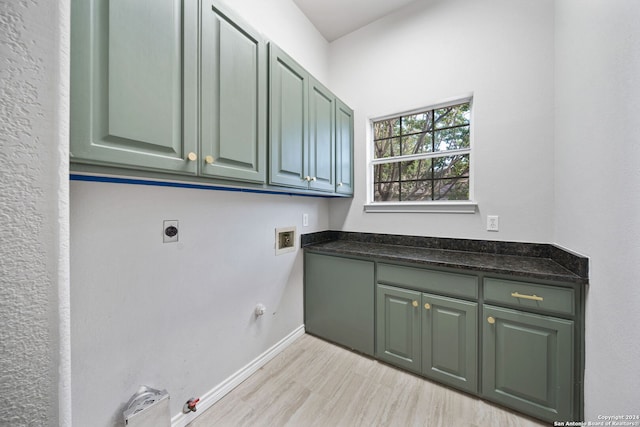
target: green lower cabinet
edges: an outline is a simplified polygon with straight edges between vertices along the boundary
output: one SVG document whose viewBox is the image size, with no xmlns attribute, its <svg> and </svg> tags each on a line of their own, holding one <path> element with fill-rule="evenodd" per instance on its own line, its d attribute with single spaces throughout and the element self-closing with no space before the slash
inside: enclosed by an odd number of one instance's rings
<svg viewBox="0 0 640 427">
<path fill-rule="evenodd" d="M 483 376 L 482 395 L 491 400 L 532 416 L 549 421 L 574 419 L 573 383 L 574 361 L 574 321 L 485 305 L 483 309 Z"/>
<path fill-rule="evenodd" d="M 421 293 L 416 291 L 378 284 L 376 290 L 376 312 L 377 316 L 376 337 L 376 357 L 382 360 L 411 371 L 421 372 L 421 312 L 420 307 Z"/>
<path fill-rule="evenodd" d="M 368 355 L 374 356 L 374 262 L 306 253 L 305 258 L 305 289 L 304 302 L 306 331 L 312 334 Z"/>
<path fill-rule="evenodd" d="M 478 355 L 477 338 L 478 332 L 477 323 L 478 303 L 471 302 L 425 293 L 422 297 L 422 373 L 427 377 L 474 394 L 478 392 Z"/>
<path fill-rule="evenodd" d="M 377 284 L 377 333 L 376 356 L 380 359 L 402 368 L 416 372 L 442 383 L 473 393 L 478 392 L 477 365 L 477 303 L 471 302 L 384 285 Z"/>
</svg>

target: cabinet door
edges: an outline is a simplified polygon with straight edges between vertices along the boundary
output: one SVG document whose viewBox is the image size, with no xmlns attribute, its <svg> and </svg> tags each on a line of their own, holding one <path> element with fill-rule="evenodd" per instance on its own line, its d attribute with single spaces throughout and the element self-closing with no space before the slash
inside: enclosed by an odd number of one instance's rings
<svg viewBox="0 0 640 427">
<path fill-rule="evenodd" d="M 215 5 L 211 7 L 205 7 L 202 13 L 201 102 L 201 175 L 259 182 L 266 182 L 266 106 L 267 64 L 266 45 L 259 34 L 247 26 L 229 18 L 227 14 Z"/>
<path fill-rule="evenodd" d="M 269 114 L 270 136 L 269 140 L 270 152 L 270 183 L 299 188 L 308 188 L 306 169 L 306 164 L 308 145 L 308 73 L 285 53 L 272 43 L 269 43 L 269 71 L 270 103 Z"/>
<path fill-rule="evenodd" d="M 380 359 L 409 370 L 420 373 L 421 367 L 421 337 L 420 304 L 421 294 L 417 292 L 378 284 L 376 294 L 376 356 Z"/>
<path fill-rule="evenodd" d="M 573 332 L 573 325 L 572 321 L 484 305 L 483 311 L 483 396 L 517 410 L 548 421 L 573 419 Z"/>
<path fill-rule="evenodd" d="M 331 92 L 310 76 L 309 97 L 309 130 L 308 173 L 311 179 L 309 183 L 310 189 L 332 192 L 335 191 L 335 119 L 335 97 Z"/>
<path fill-rule="evenodd" d="M 304 297 L 305 315 L 305 330 L 310 333 L 371 356 L 374 352 L 374 262 L 307 253 L 305 257 L 305 293 Z"/>
<path fill-rule="evenodd" d="M 353 112 L 347 105 L 336 99 L 336 193 L 349 195 L 353 195 L 353 140 L 354 136 L 353 131 Z"/>
<path fill-rule="evenodd" d="M 478 370 L 477 347 L 477 303 L 429 294 L 422 294 L 422 373 L 428 377 L 472 393 L 478 393 L 477 368 Z"/>
<path fill-rule="evenodd" d="M 179 173 L 196 174 L 197 162 L 188 159 L 196 156 L 197 138 L 197 7 L 196 2 L 175 0 L 73 0 L 72 5 L 71 52 L 71 100 L 70 145 L 72 161 Z"/>
</svg>

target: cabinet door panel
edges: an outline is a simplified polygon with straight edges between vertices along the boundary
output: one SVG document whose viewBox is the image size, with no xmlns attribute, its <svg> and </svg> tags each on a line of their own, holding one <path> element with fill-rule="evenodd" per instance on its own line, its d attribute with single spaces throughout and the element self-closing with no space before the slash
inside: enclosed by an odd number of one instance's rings
<svg viewBox="0 0 640 427">
<path fill-rule="evenodd" d="M 572 385 L 573 377 L 573 321 L 532 314 L 489 306 L 483 308 L 483 394 L 489 398 L 518 410 L 546 420 L 570 419 L 573 413 Z M 493 323 L 487 321 L 490 316 Z"/>
<path fill-rule="evenodd" d="M 198 83 L 193 73 L 188 72 L 196 61 L 195 50 L 186 46 L 197 43 L 197 12 L 194 5 L 176 0 L 142 0 L 133 2 L 122 0 L 74 1 L 72 6 L 71 67 L 71 158 L 76 161 L 185 173 L 196 173 L 196 163 L 186 160 L 187 154 L 196 151 L 197 118 L 192 104 L 186 99 L 183 105 L 183 94 L 193 92 Z"/>
<path fill-rule="evenodd" d="M 376 354 L 378 358 L 409 370 L 419 372 L 421 367 L 421 328 L 419 303 L 421 293 L 382 285 L 377 285 L 376 317 L 377 321 L 376 344 Z M 418 303 L 415 307 L 414 301 Z"/>
<path fill-rule="evenodd" d="M 372 356 L 374 352 L 374 262 L 307 253 L 305 257 L 305 329 L 310 333 Z"/>
<path fill-rule="evenodd" d="M 426 376 L 473 393 L 477 393 L 477 333 L 477 303 L 458 300 L 430 294 L 423 294 L 422 299 L 423 313 L 422 317 L 423 321 L 422 329 L 423 333 L 422 372 Z"/>
<path fill-rule="evenodd" d="M 312 178 L 310 185 L 311 189 L 333 192 L 335 188 L 334 178 L 335 174 L 334 160 L 335 156 L 334 152 L 335 148 L 334 138 L 335 130 L 335 97 L 327 89 L 314 79 L 310 77 L 310 87 L 309 94 L 310 98 L 309 119 L 309 168 L 308 173 Z"/>
<path fill-rule="evenodd" d="M 275 45 L 269 44 L 270 95 L 270 165 L 270 183 L 307 189 L 308 185 L 304 178 L 307 174 L 305 159 L 307 155 L 308 145 L 307 123 L 308 117 L 308 77 L 307 72 Z"/>
<path fill-rule="evenodd" d="M 257 33 L 230 20 L 219 10 L 203 10 L 202 41 L 202 116 L 201 171 L 203 175 L 259 182 L 264 182 L 266 178 L 266 59 L 265 43 Z"/>
<path fill-rule="evenodd" d="M 342 194 L 353 195 L 353 166 L 353 111 L 346 105 L 339 100 L 336 100 L 336 192 Z"/>
</svg>

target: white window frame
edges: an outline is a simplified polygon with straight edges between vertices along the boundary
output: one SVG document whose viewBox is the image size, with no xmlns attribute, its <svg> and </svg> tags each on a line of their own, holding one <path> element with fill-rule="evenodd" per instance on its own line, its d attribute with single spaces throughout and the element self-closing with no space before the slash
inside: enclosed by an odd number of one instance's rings
<svg viewBox="0 0 640 427">
<path fill-rule="evenodd" d="M 468 94 L 422 107 L 369 118 L 366 135 L 367 145 L 367 175 L 366 179 L 367 185 L 367 200 L 363 211 L 370 213 L 390 213 L 413 212 L 440 213 L 476 213 L 477 204 L 474 200 L 474 170 L 475 166 L 474 155 L 474 109 L 473 94 Z M 447 200 L 384 202 L 374 202 L 374 164 L 385 163 L 383 159 L 374 159 L 373 122 L 420 113 L 426 111 L 467 103 L 470 103 L 470 149 L 453 150 L 446 153 L 469 153 L 469 200 L 451 201 Z M 435 153 L 427 155 L 417 155 L 421 158 L 432 157 L 439 157 L 443 153 Z M 408 156 L 403 159 L 410 160 L 412 156 Z"/>
</svg>

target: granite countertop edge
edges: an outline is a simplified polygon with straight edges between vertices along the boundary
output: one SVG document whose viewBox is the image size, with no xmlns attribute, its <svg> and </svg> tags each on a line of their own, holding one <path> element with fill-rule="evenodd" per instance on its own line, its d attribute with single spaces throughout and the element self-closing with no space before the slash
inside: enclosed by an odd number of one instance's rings
<svg viewBox="0 0 640 427">
<path fill-rule="evenodd" d="M 446 243 L 441 244 L 442 239 L 438 239 L 438 247 L 430 247 L 431 240 L 417 240 L 412 236 L 396 236 L 362 233 L 348 233 L 330 231 L 301 236 L 302 248 L 308 251 L 327 254 L 338 254 L 376 260 L 400 262 L 422 266 L 444 267 L 484 273 L 507 275 L 517 277 L 588 285 L 588 277 L 583 273 L 588 271 L 587 259 L 571 252 L 549 245 L 519 243 L 512 248 L 508 246 L 498 248 L 503 253 L 495 253 L 495 245 L 489 245 L 490 252 L 467 250 L 458 250 L 458 248 L 485 247 L 484 241 L 466 241 L 462 239 L 445 239 Z M 553 258 L 559 258 L 559 263 Z M 441 247 L 447 246 L 448 250 Z"/>
</svg>

